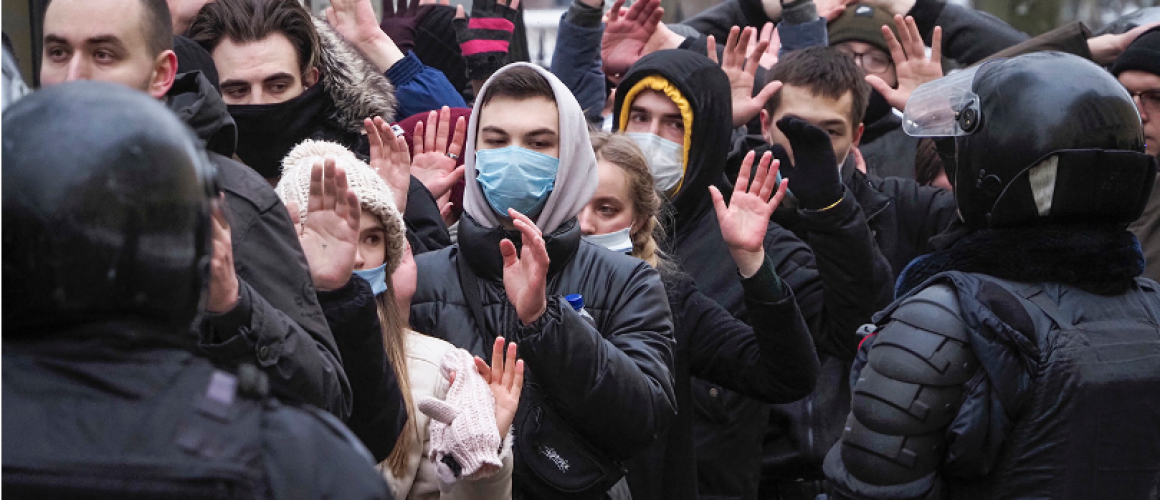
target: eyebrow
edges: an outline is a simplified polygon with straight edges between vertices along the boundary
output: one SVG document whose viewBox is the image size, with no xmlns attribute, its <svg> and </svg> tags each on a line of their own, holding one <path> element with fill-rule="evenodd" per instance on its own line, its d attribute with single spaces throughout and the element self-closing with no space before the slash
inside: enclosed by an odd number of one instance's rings
<svg viewBox="0 0 1160 500">
<path fill-rule="evenodd" d="M 667 119 L 679 119 L 683 120 L 683 115 L 679 113 L 665 113 L 661 114 L 661 117 Z M 630 106 L 630 112 L 651 113 L 651 111 L 641 107 L 635 106 Z"/>
<path fill-rule="evenodd" d="M 557 135 L 557 132 L 551 129 L 545 128 L 540 128 L 527 133 L 526 136 L 543 135 L 553 135 L 553 136 Z"/>
<path fill-rule="evenodd" d="M 114 35 L 100 35 L 83 40 L 85 45 L 109 44 L 114 45 L 122 49 L 124 48 L 124 44 L 120 38 Z M 69 44 L 69 41 L 60 35 L 52 34 L 48 34 L 44 36 L 44 42 L 49 43 L 56 43 Z"/>
<path fill-rule="evenodd" d="M 838 119 L 830 119 L 828 120 L 824 120 L 821 124 L 822 127 L 831 126 L 845 126 L 846 122 L 842 120 Z"/>
<path fill-rule="evenodd" d="M 501 128 L 494 126 L 489 125 L 482 128 L 480 132 L 489 132 L 499 134 L 508 135 L 507 131 Z"/>
<path fill-rule="evenodd" d="M 263 82 L 271 82 L 279 80 L 289 79 L 292 80 L 294 75 L 284 72 L 280 72 L 272 75 L 264 79 Z"/>
</svg>

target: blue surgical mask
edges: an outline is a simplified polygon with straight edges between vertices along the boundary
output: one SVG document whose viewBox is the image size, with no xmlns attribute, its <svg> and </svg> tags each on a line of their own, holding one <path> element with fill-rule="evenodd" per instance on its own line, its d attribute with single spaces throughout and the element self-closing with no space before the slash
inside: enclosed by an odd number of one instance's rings
<svg viewBox="0 0 1160 500">
<path fill-rule="evenodd" d="M 509 146 L 504 148 L 476 151 L 476 177 L 489 204 L 499 214 L 507 218 L 509 207 L 531 218 L 538 215 L 554 187 L 554 183 L 559 166 L 559 159 L 516 146 Z"/>
<path fill-rule="evenodd" d="M 387 287 L 386 282 L 386 262 L 378 267 L 361 270 L 355 270 L 353 274 L 366 280 L 371 286 L 374 295 L 377 296 L 386 291 Z"/>
<path fill-rule="evenodd" d="M 625 254 L 631 254 L 633 247 L 630 232 L 631 227 L 627 227 L 621 230 L 599 235 L 583 235 L 582 239 L 603 247 L 614 252 Z"/>
</svg>

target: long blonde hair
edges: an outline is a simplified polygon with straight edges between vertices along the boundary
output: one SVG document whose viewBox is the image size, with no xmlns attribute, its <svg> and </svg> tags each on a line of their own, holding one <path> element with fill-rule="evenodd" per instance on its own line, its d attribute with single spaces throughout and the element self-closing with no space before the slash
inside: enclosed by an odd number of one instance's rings
<svg viewBox="0 0 1160 500">
<path fill-rule="evenodd" d="M 394 477 L 402 477 L 407 466 L 407 452 L 417 438 L 416 422 L 413 413 L 413 398 L 411 393 L 406 354 L 405 339 L 406 327 L 394 297 L 394 287 L 389 275 L 386 280 L 387 290 L 376 297 L 377 309 L 386 354 L 394 372 L 403 397 L 408 417 L 403 430 L 398 437 L 395 446 L 384 463 Z"/>
<path fill-rule="evenodd" d="M 665 239 L 665 231 L 659 219 L 662 215 L 663 201 L 661 197 L 655 190 L 654 181 L 644 154 L 633 140 L 623 135 L 604 132 L 591 132 L 591 142 L 598 159 L 606 161 L 620 168 L 624 173 L 629 185 L 635 217 L 630 235 L 633 245 L 632 256 L 643 260 L 658 270 L 664 271 L 671 264 L 668 258 L 657 243 Z"/>
</svg>

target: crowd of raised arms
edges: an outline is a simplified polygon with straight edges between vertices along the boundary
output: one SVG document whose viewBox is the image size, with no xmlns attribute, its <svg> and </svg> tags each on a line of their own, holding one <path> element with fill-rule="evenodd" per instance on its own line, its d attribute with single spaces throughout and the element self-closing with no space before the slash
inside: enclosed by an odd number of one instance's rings
<svg viewBox="0 0 1160 500">
<path fill-rule="evenodd" d="M 665 22 L 661 0 L 573 0 L 560 17 L 549 68 L 530 63 L 520 0 L 476 0 L 466 7 L 443 0 L 333 0 L 316 16 L 298 0 L 48 0 L 31 40 L 4 40 L 2 164 L 2 484 L 12 498 L 223 499 L 721 500 L 1160 499 L 1160 284 L 1160 188 L 1160 7 L 1141 8 L 1103 27 L 1067 24 L 1033 37 L 980 10 L 942 0 L 726 0 L 679 23 Z M 36 78 L 21 74 L 16 46 L 36 46 Z"/>
</svg>

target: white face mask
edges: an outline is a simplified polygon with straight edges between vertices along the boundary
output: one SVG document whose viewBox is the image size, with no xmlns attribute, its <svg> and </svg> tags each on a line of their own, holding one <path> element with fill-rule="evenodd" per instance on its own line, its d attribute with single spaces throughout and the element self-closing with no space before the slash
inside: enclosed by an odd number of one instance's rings
<svg viewBox="0 0 1160 500">
<path fill-rule="evenodd" d="M 599 245 L 617 253 L 630 254 L 633 249 L 630 232 L 631 226 L 621 230 L 605 234 L 597 235 L 583 235 L 581 238 L 594 244 Z"/>
<path fill-rule="evenodd" d="M 667 193 L 679 184 L 684 174 L 683 155 L 683 146 L 651 133 L 627 133 L 626 135 L 635 141 L 642 151 L 647 159 L 651 173 L 654 179 L 656 189 L 663 193 Z"/>
</svg>

